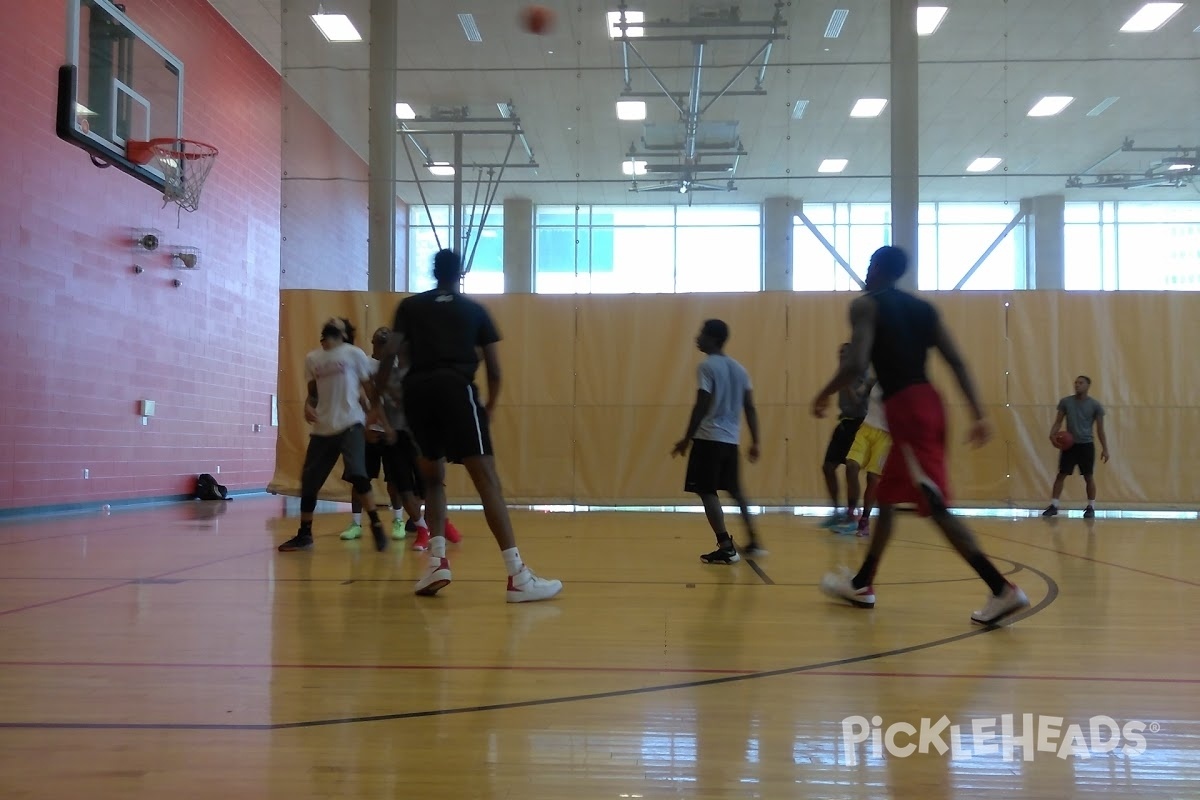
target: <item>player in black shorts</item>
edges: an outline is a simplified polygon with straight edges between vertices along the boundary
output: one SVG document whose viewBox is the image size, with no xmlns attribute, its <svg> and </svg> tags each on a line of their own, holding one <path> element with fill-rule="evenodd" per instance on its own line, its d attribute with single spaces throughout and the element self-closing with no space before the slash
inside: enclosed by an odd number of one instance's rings
<svg viewBox="0 0 1200 800">
<path fill-rule="evenodd" d="M 369 417 L 366 433 L 366 448 L 365 459 L 368 478 L 377 479 L 382 468 L 394 512 L 392 539 L 404 540 L 410 527 L 416 534 L 412 549 L 422 551 L 428 549 L 430 533 L 423 515 L 421 499 L 424 493 L 417 465 L 417 451 L 404 417 L 402 382 L 406 369 L 394 368 L 385 390 L 379 392 L 379 404 Z M 384 355 L 391 332 L 389 327 L 381 327 L 372 335 L 372 362 L 376 370 Z M 340 535 L 342 540 L 355 540 L 362 536 L 359 498 L 352 496 L 352 524 Z M 461 542 L 461 535 L 447 517 L 445 524 L 446 538 L 453 543 Z M 399 513 L 402 508 L 408 515 L 408 525 L 402 520 Z"/>
<path fill-rule="evenodd" d="M 403 299 L 396 312 L 388 352 L 400 356 L 409 369 L 403 383 L 405 413 L 420 454 L 418 461 L 426 492 L 426 515 L 430 530 L 429 566 L 416 585 L 416 594 L 432 595 L 451 582 L 450 566 L 445 554 L 446 493 L 444 484 L 446 460 L 463 463 L 479 494 L 489 526 L 501 550 L 508 573 L 507 601 L 513 603 L 547 599 L 561 592 L 561 581 L 539 578 L 522 562 L 495 466 L 488 423 L 501 387 L 497 347 L 500 337 L 486 308 L 460 293 L 462 266 L 458 253 L 442 249 L 434 259 L 434 275 L 438 288 Z M 481 402 L 474 380 L 482 351 L 486 367 L 489 394 L 486 405 Z M 395 365 L 387 356 L 381 362 L 376 385 L 386 386 Z"/>
<path fill-rule="evenodd" d="M 307 354 L 305 361 L 308 395 L 305 407 L 305 417 L 312 427 L 301 476 L 301 523 L 296 535 L 278 547 L 281 552 L 313 549 L 312 521 L 319 491 L 340 458 L 343 464 L 343 479 L 350 484 L 368 513 L 374 542 L 378 550 L 386 549 L 388 542 L 371 495 L 371 482 L 366 473 L 364 428 L 368 411 L 376 403 L 371 378 L 374 370 L 371 361 L 363 351 L 353 345 L 355 329 L 346 318 L 332 318 L 325 323 L 321 332 L 321 347 Z M 364 404 L 359 399 L 365 394 L 368 401 Z"/>
<path fill-rule="evenodd" d="M 758 419 L 749 375 L 742 365 L 725 354 L 723 348 L 729 337 L 729 326 L 720 319 L 710 319 L 704 323 L 695 341 L 696 347 L 708 356 L 698 368 L 698 386 L 696 398 L 685 435 L 674 447 L 672 455 L 685 455 L 690 447 L 684 490 L 700 497 L 717 542 L 717 549 L 700 557 L 703 562 L 711 564 L 733 564 L 741 559 L 726 526 L 718 491 L 728 492 L 738 504 L 747 532 L 746 555 L 753 557 L 766 555 L 766 551 L 761 545 L 749 506 L 741 487 L 739 459 L 740 417 L 745 414 L 752 442 L 749 452 L 750 463 L 756 462 L 760 456 Z"/>
<path fill-rule="evenodd" d="M 1077 468 L 1084 479 L 1088 502 L 1083 515 L 1087 520 L 1095 517 L 1096 485 L 1094 479 L 1094 470 L 1096 455 L 1093 430 L 1101 445 L 1100 460 L 1105 463 L 1110 461 L 1104 422 L 1106 412 L 1101 404 L 1090 396 L 1091 380 L 1088 376 L 1080 375 L 1074 381 L 1074 394 L 1063 398 L 1059 401 L 1056 418 L 1049 435 L 1050 441 L 1056 443 L 1058 434 L 1064 423 L 1073 438 L 1073 445 L 1060 454 L 1058 470 L 1052 490 L 1052 499 L 1042 516 L 1051 517 L 1058 515 L 1059 504 L 1065 481 Z"/>
<path fill-rule="evenodd" d="M 868 402 L 867 374 L 865 370 L 862 375 L 851 384 L 841 389 L 838 394 L 839 410 L 839 421 L 832 434 L 825 454 L 822 469 L 834 513 L 821 524 L 825 529 L 843 529 L 847 527 L 853 532 L 855 524 L 848 496 L 846 508 L 839 505 L 839 486 L 836 469 L 844 465 L 857 433 L 866 415 Z M 839 365 L 844 364 L 850 345 L 844 342 L 839 348 Z"/>
</svg>

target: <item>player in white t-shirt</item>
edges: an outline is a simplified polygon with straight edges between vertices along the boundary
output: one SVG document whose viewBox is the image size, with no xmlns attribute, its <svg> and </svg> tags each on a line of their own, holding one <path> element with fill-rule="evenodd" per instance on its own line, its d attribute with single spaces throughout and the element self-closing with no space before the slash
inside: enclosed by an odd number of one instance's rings
<svg viewBox="0 0 1200 800">
<path fill-rule="evenodd" d="M 856 523 L 852 516 L 846 524 L 835 529 L 842 533 L 855 533 L 859 536 L 867 536 L 869 532 L 869 522 L 875 501 L 876 491 L 891 444 L 891 440 L 883 404 L 882 387 L 874 381 L 869 393 L 867 415 L 858 430 L 846 460 L 848 491 L 851 516 L 857 504 L 860 488 L 859 475 L 864 468 L 867 472 L 866 490 L 863 496 L 863 507 Z"/>
<path fill-rule="evenodd" d="M 698 392 L 685 436 L 674 447 L 671 455 L 685 455 L 691 447 L 683 491 L 698 494 L 717 541 L 717 550 L 701 555 L 702 562 L 712 564 L 733 564 L 740 560 L 739 552 L 725 525 L 724 515 L 718 492 L 727 491 L 738 504 L 746 528 L 747 540 L 743 553 L 751 557 L 765 555 L 740 480 L 739 452 L 741 415 L 745 413 L 752 441 L 748 458 L 753 464 L 759 457 L 759 428 L 749 375 L 742 365 L 724 353 L 723 348 L 729 337 L 729 326 L 719 318 L 705 321 L 695 341 L 697 348 L 708 356 L 698 369 Z"/>
<path fill-rule="evenodd" d="M 304 362 L 308 391 L 304 416 L 313 426 L 301 476 L 301 522 L 297 535 L 278 547 L 281 552 L 313 549 L 312 520 L 319 491 L 341 456 L 344 467 L 342 479 L 350 483 L 370 518 L 372 533 L 377 550 L 385 550 L 388 543 L 373 500 L 365 465 L 365 427 L 367 412 L 359 398 L 364 392 L 368 399 L 367 408 L 372 408 L 376 394 L 371 379 L 373 372 L 371 359 L 353 344 L 355 329 L 345 318 L 330 318 L 321 330 L 321 347 L 308 353 Z"/>
</svg>

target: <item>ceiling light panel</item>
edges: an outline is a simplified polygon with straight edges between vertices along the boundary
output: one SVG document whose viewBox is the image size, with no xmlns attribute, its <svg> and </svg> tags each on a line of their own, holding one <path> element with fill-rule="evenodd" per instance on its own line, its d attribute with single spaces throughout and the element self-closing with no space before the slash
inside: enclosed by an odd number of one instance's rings
<svg viewBox="0 0 1200 800">
<path fill-rule="evenodd" d="M 851 111 L 851 117 L 862 118 L 876 117 L 880 115 L 886 106 L 888 101 L 886 99 L 870 98 L 864 98 L 857 101 Z"/>
<path fill-rule="evenodd" d="M 482 37 L 472 13 L 461 13 L 457 15 L 465 36 L 468 41 L 476 43 L 482 42 Z"/>
<path fill-rule="evenodd" d="M 646 119 L 646 105 L 645 101 L 618 101 L 616 104 L 616 112 L 619 120 L 642 120 Z"/>
<path fill-rule="evenodd" d="M 314 14 L 311 18 L 325 38 L 331 42 L 357 42 L 362 41 L 362 37 L 353 24 L 349 17 L 343 14 Z"/>
<path fill-rule="evenodd" d="M 1088 117 L 1097 117 L 1119 100 L 1120 99 L 1116 95 L 1111 97 L 1107 97 L 1092 109 L 1086 113 Z"/>
<path fill-rule="evenodd" d="M 628 176 L 641 175 L 646 174 L 647 168 L 647 161 L 627 160 L 622 162 L 622 173 Z"/>
<path fill-rule="evenodd" d="M 971 164 L 967 166 L 967 171 L 970 172 L 980 173 L 992 171 L 1002 162 L 1002 159 L 997 157 L 978 157 Z"/>
<path fill-rule="evenodd" d="M 414 110 L 410 104 L 402 102 L 398 102 L 396 105 L 396 115 L 398 119 L 405 120 L 411 120 L 417 118 Z"/>
<path fill-rule="evenodd" d="M 632 23 L 645 23 L 645 13 L 641 11 L 625 10 L 625 23 L 631 26 L 626 29 L 626 36 L 630 38 L 639 37 L 644 37 L 644 27 L 632 27 Z M 617 27 L 621 21 L 621 11 L 611 11 L 607 13 L 607 18 L 610 38 L 618 38 L 622 36 L 621 30 Z"/>
<path fill-rule="evenodd" d="M 948 7 L 940 6 L 919 6 L 917 10 L 916 28 L 919 36 L 931 36 L 941 25 L 948 11 Z"/>
<path fill-rule="evenodd" d="M 1073 102 L 1074 98 L 1069 96 L 1047 96 L 1040 99 L 1028 112 L 1028 116 L 1035 117 L 1045 117 L 1057 115 Z"/>
<path fill-rule="evenodd" d="M 1164 2 L 1153 2 L 1146 4 L 1127 21 L 1121 28 L 1121 32 L 1150 32 L 1159 29 L 1183 7 L 1184 3 Z"/>
<path fill-rule="evenodd" d="M 453 176 L 455 173 L 454 166 L 446 162 L 435 162 L 427 166 L 430 173 L 435 176 L 444 177 Z"/>
<path fill-rule="evenodd" d="M 804 115 L 806 111 L 810 101 L 806 99 L 799 99 L 792 105 L 791 118 L 797 120 L 801 119 Z"/>
<path fill-rule="evenodd" d="M 832 158 L 823 160 L 818 168 L 818 172 L 823 173 L 839 173 L 843 171 L 849 163 L 847 159 Z"/>
<path fill-rule="evenodd" d="M 832 14 L 824 34 L 824 38 L 834 39 L 838 38 L 841 34 L 844 25 L 849 13 L 847 9 L 835 9 Z"/>
</svg>

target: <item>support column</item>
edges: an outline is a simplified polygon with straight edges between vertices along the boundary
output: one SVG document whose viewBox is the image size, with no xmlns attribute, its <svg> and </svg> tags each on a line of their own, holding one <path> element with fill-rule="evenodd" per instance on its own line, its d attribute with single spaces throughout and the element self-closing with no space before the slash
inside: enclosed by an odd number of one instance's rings
<svg viewBox="0 0 1200 800">
<path fill-rule="evenodd" d="M 369 218 L 368 290 L 389 292 L 395 290 L 396 219 L 396 164 L 397 130 L 395 114 L 396 92 L 396 66 L 398 43 L 396 0 L 372 0 L 370 7 L 371 33 L 369 64 Z"/>
<path fill-rule="evenodd" d="M 1031 209 L 1028 219 L 1029 231 L 1027 251 L 1028 255 L 1028 270 L 1030 289 L 1060 290 L 1065 288 L 1065 195 L 1044 195 L 1035 197 L 1028 201 Z"/>
<path fill-rule="evenodd" d="M 802 208 L 802 201 L 789 197 L 770 197 L 765 200 L 762 206 L 762 291 L 789 291 L 793 290 L 794 217 Z"/>
<path fill-rule="evenodd" d="M 891 26 L 890 108 L 891 118 L 891 221 L 892 243 L 906 250 L 910 258 L 910 268 L 899 284 L 903 288 L 916 291 L 919 261 L 918 244 L 919 178 L 919 119 L 918 38 L 916 30 L 917 0 L 890 0 Z"/>
<path fill-rule="evenodd" d="M 452 225 L 449 249 L 459 253 L 465 261 L 467 257 L 466 238 L 463 225 L 463 134 L 456 131 L 453 135 L 453 171 Z"/>
<path fill-rule="evenodd" d="M 504 292 L 508 294 L 528 294 L 534 291 L 533 258 L 533 221 L 534 209 L 532 201 L 527 198 L 506 198 L 503 202 L 503 258 Z"/>
</svg>

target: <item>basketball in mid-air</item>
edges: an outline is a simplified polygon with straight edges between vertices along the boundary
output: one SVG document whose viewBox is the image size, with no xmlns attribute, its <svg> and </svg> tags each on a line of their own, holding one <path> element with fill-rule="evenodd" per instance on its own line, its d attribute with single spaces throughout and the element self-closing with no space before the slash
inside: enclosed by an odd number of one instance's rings
<svg viewBox="0 0 1200 800">
<path fill-rule="evenodd" d="M 1055 435 L 1054 440 L 1055 446 L 1062 450 L 1070 449 L 1074 443 L 1073 436 L 1067 431 L 1064 430 L 1059 432 Z"/>
<path fill-rule="evenodd" d="M 549 32 L 554 26 L 555 16 L 551 9 L 542 5 L 529 5 L 522 10 L 520 16 L 521 25 L 528 32 L 538 35 L 543 35 Z"/>
</svg>

